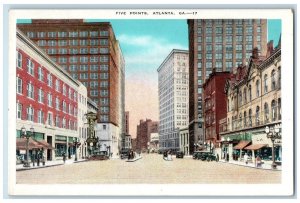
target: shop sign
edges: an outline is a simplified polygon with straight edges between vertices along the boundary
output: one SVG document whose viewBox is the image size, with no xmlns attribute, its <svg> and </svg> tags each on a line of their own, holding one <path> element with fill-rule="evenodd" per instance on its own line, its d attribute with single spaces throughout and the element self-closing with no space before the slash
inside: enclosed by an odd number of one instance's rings
<svg viewBox="0 0 300 203">
<path fill-rule="evenodd" d="M 252 143 L 255 144 L 267 144 L 271 145 L 271 140 L 267 138 L 266 134 L 256 134 L 258 135 L 253 135 L 252 138 Z"/>
<path fill-rule="evenodd" d="M 19 150 L 20 154 L 26 154 L 26 150 Z"/>
</svg>

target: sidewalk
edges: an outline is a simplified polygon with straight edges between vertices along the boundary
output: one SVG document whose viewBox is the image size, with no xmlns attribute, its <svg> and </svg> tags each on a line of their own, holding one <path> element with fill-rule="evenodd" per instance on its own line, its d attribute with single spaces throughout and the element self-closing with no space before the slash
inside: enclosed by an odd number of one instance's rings
<svg viewBox="0 0 300 203">
<path fill-rule="evenodd" d="M 42 168 L 55 166 L 71 164 L 80 162 L 87 161 L 86 159 L 78 159 L 75 163 L 74 158 L 73 158 L 66 160 L 65 164 L 63 161 L 64 160 L 57 160 L 49 161 L 45 162 L 45 166 L 41 161 L 38 167 L 36 162 L 35 161 L 35 166 L 33 166 L 33 163 L 30 163 L 30 167 L 24 167 L 23 164 L 17 164 L 16 167 L 16 171 L 27 170 L 37 169 Z"/>
<path fill-rule="evenodd" d="M 220 160 L 219 161 L 219 162 L 224 163 L 232 164 L 241 166 L 245 167 L 249 167 L 258 169 L 271 170 L 281 171 L 282 169 L 282 167 L 278 165 L 276 169 L 272 169 L 272 167 L 270 163 L 264 163 L 260 166 L 262 167 L 256 167 L 254 163 L 249 163 L 247 164 L 244 162 L 231 160 L 228 162 L 223 159 L 222 159 Z"/>
</svg>

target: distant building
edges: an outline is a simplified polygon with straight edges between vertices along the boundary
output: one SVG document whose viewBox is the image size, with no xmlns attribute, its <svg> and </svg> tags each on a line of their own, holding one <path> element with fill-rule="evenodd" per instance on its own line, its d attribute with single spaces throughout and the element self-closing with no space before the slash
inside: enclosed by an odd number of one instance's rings
<svg viewBox="0 0 300 203">
<path fill-rule="evenodd" d="M 189 133 L 188 128 L 183 128 L 185 129 L 180 129 L 179 134 L 179 144 L 180 148 L 179 150 L 183 152 L 185 156 L 186 155 L 189 155 Z"/>
<path fill-rule="evenodd" d="M 158 152 L 159 148 L 159 134 L 157 133 L 151 133 L 150 136 L 150 147 L 149 145 L 150 152 Z"/>
<path fill-rule="evenodd" d="M 179 142 L 179 133 L 180 129 L 188 127 L 188 123 L 189 119 L 188 116 L 189 86 L 189 56 L 188 51 L 174 49 L 166 58 L 157 70 L 158 72 L 159 104 L 159 146 L 161 151 L 170 150 L 170 149 L 176 151 L 180 149 Z"/>
<path fill-rule="evenodd" d="M 136 138 L 132 138 L 131 140 L 132 148 L 133 151 L 137 151 L 137 139 Z"/>
<path fill-rule="evenodd" d="M 137 150 L 144 152 L 146 152 L 150 144 L 150 137 L 151 133 L 157 133 L 158 131 L 158 123 L 157 121 L 153 121 L 150 119 L 146 119 L 146 121 L 142 120 L 140 120 L 140 124 L 137 127 L 137 141 L 136 146 Z"/>
<path fill-rule="evenodd" d="M 127 134 L 125 136 L 125 142 L 124 140 L 125 144 L 124 143 L 125 147 L 123 148 L 128 149 L 132 149 L 132 142 L 131 135 Z"/>
<path fill-rule="evenodd" d="M 203 108 L 204 110 L 204 102 L 202 90 L 202 85 L 212 72 L 213 68 L 216 68 L 216 72 L 229 71 L 241 64 L 246 64 L 248 58 L 250 58 L 253 47 L 258 47 L 260 53 L 265 55 L 266 51 L 267 37 L 267 19 L 191 19 L 187 21 L 188 25 L 189 45 L 189 123 L 190 145 L 190 151 L 193 152 L 196 146 L 205 142 Z"/>
</svg>

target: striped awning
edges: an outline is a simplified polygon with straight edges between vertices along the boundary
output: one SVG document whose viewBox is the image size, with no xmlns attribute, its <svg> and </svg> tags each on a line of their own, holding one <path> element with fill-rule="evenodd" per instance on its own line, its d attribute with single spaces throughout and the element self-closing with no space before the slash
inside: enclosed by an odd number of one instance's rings
<svg viewBox="0 0 300 203">
<path fill-rule="evenodd" d="M 252 145 L 251 145 L 245 148 L 247 150 L 257 150 L 262 148 L 268 145 L 266 144 L 254 144 Z"/>
<path fill-rule="evenodd" d="M 41 143 L 40 143 L 34 139 L 30 137 L 28 141 L 29 141 L 28 144 L 28 148 L 29 150 L 34 149 L 40 149 L 44 147 L 46 147 Z M 26 150 L 27 143 L 27 139 L 25 138 L 16 138 L 16 148 L 19 150 Z"/>
<path fill-rule="evenodd" d="M 243 149 L 248 145 L 252 142 L 251 141 L 243 140 L 241 140 L 237 145 L 232 148 L 238 150 L 239 149 Z"/>
</svg>

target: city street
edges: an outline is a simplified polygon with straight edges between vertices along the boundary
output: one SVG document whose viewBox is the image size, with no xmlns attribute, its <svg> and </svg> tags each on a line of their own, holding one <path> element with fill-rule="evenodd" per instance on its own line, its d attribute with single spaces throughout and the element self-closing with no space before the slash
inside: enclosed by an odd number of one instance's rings
<svg viewBox="0 0 300 203">
<path fill-rule="evenodd" d="M 173 161 L 167 161 L 163 160 L 162 155 L 154 154 L 142 154 L 143 158 L 135 162 L 126 162 L 126 160 L 117 159 L 102 161 L 93 161 L 76 163 L 32 170 L 17 171 L 17 184 L 61 184 L 65 183 L 70 184 L 97 184 L 108 183 L 112 184 L 121 183 L 138 183 L 167 184 L 182 183 L 186 184 L 193 183 L 205 184 L 209 183 L 218 184 L 218 183 L 239 184 L 249 183 L 254 184 L 273 183 L 281 183 L 281 171 L 264 170 L 240 166 L 219 162 L 205 162 L 186 157 L 183 159 L 177 159 L 173 155 Z"/>
</svg>

